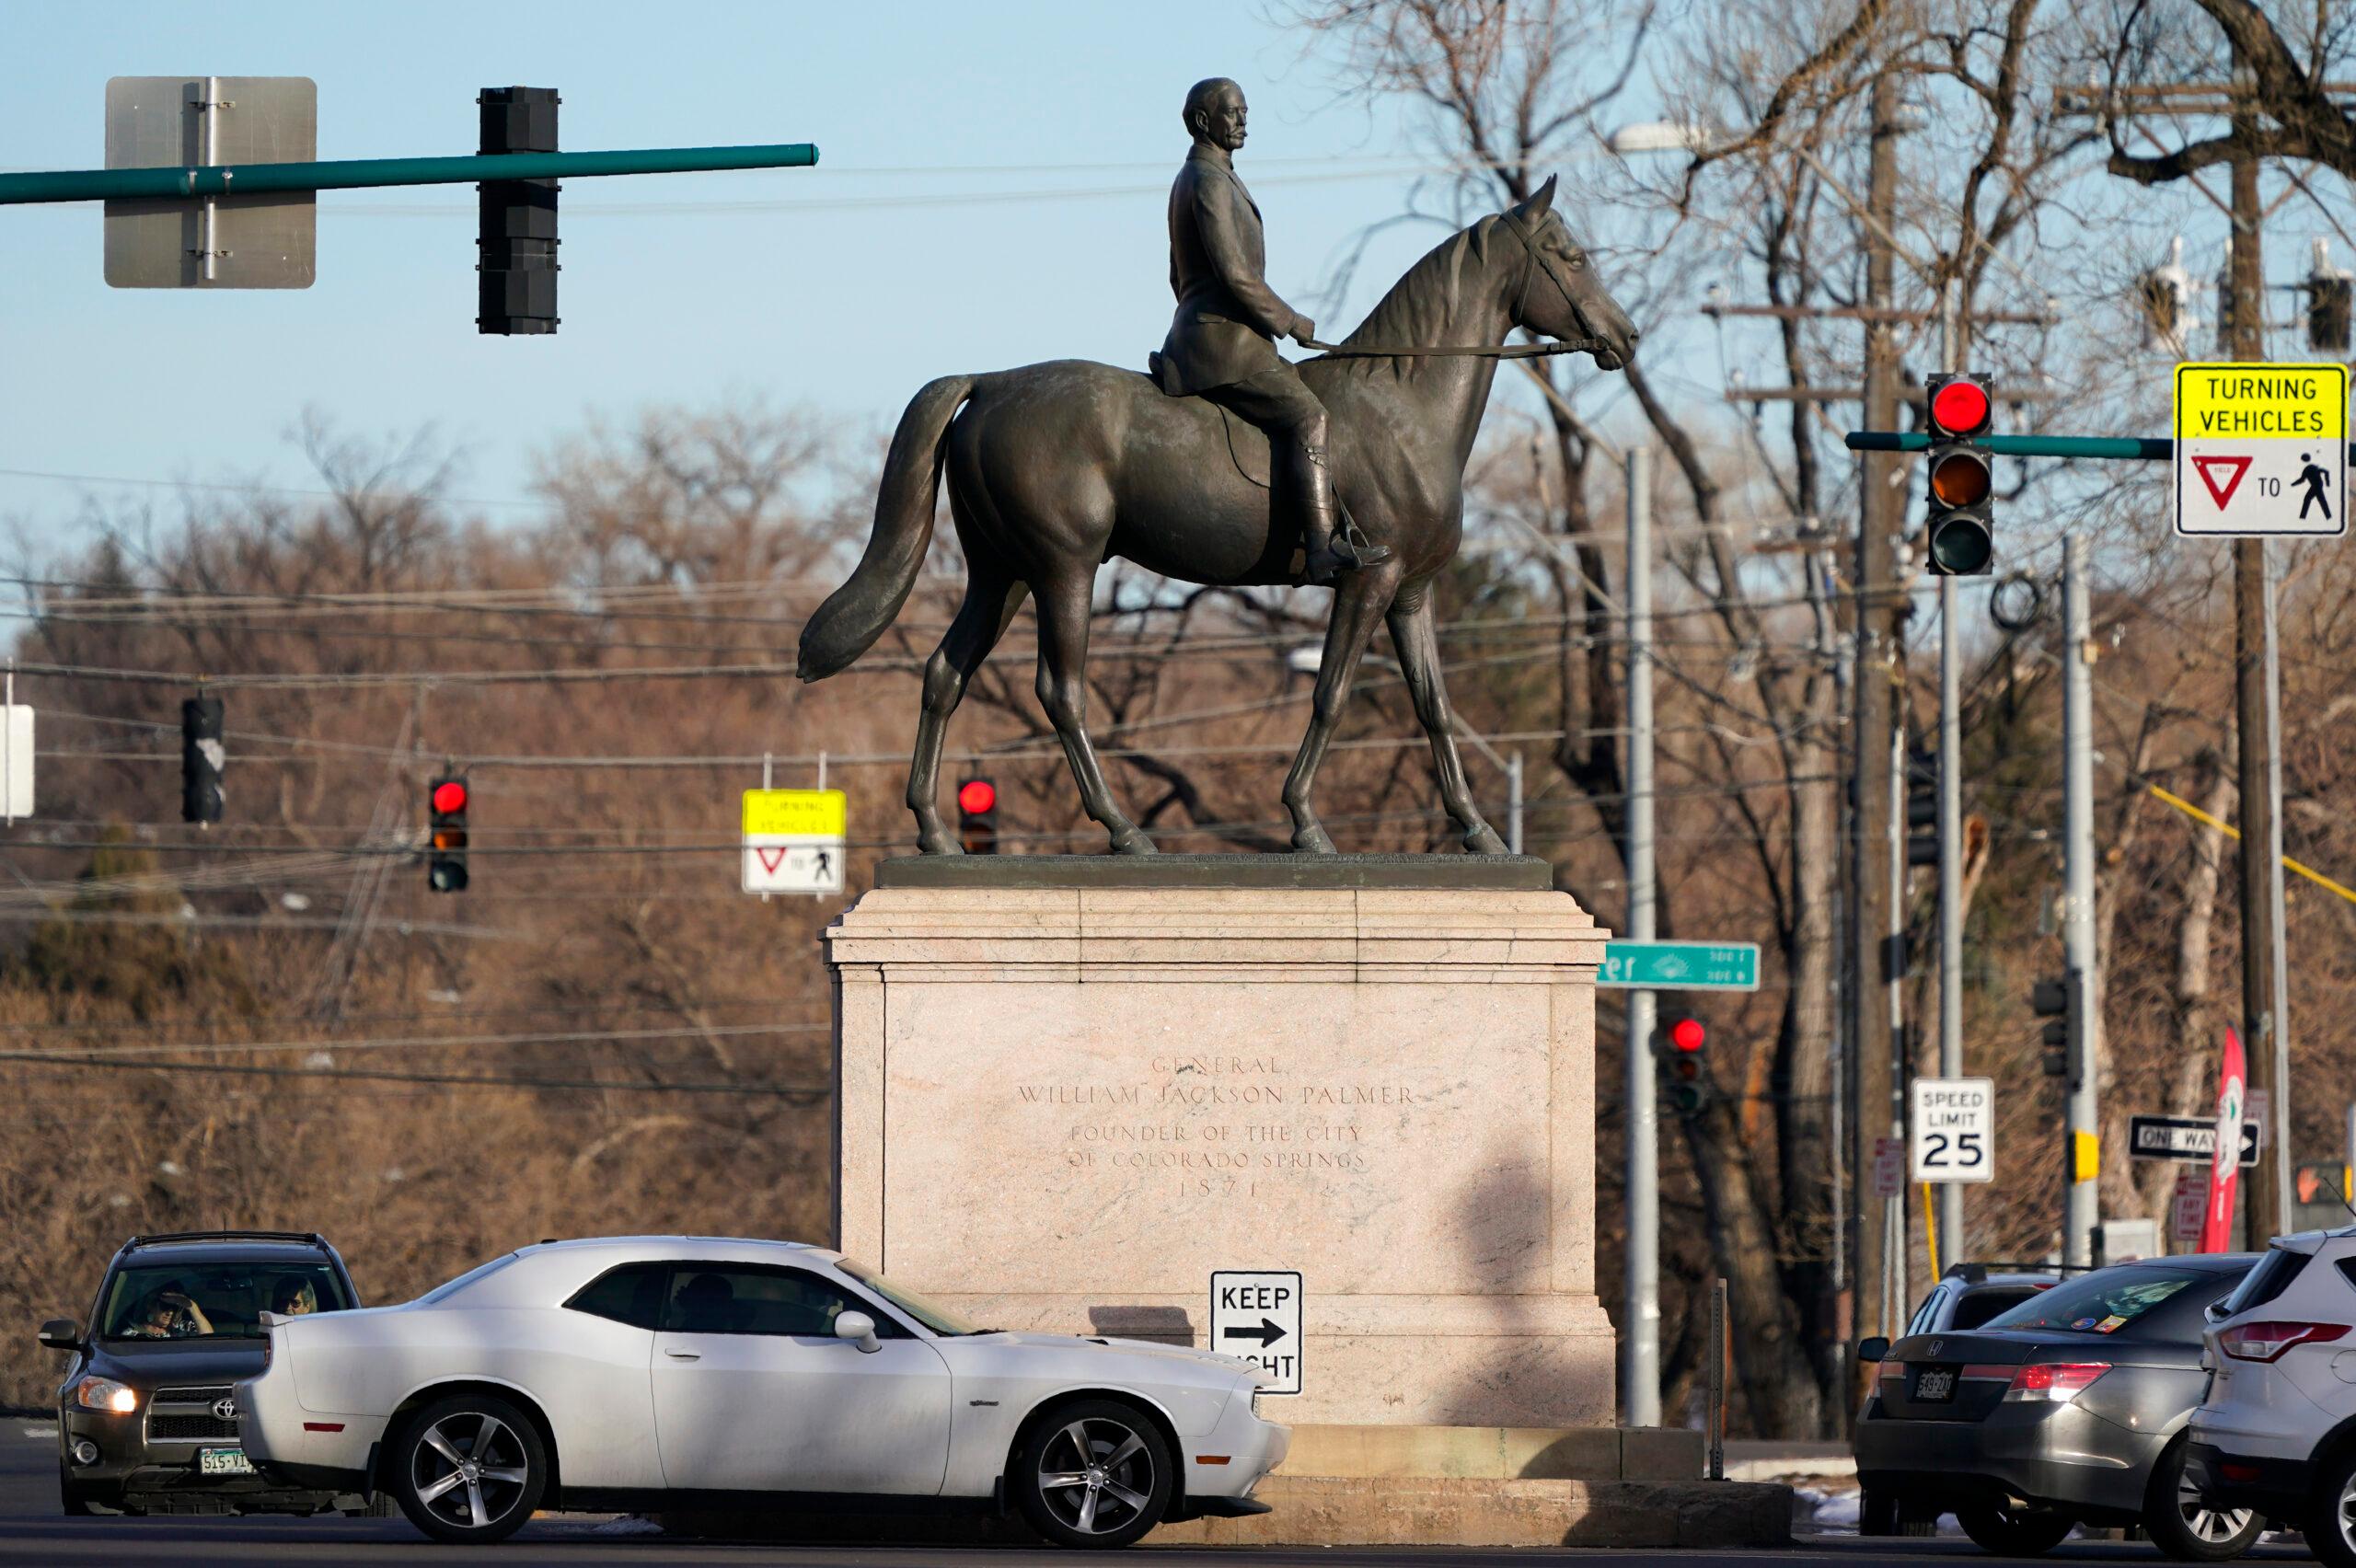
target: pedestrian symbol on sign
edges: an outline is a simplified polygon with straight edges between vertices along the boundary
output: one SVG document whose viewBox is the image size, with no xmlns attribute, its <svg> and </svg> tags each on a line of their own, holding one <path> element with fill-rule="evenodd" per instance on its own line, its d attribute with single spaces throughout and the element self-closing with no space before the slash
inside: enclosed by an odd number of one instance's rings
<svg viewBox="0 0 2356 1568">
<path fill-rule="evenodd" d="M 2306 490 L 2298 516 L 2302 522 L 2305 521 L 2311 507 L 2320 505 L 2325 522 L 2332 518 L 2330 504 L 2325 496 L 2325 488 L 2333 477 L 2330 472 L 2314 463 L 2308 454 L 2303 452 L 2300 455 L 2304 466 L 2296 482 Z"/>
</svg>

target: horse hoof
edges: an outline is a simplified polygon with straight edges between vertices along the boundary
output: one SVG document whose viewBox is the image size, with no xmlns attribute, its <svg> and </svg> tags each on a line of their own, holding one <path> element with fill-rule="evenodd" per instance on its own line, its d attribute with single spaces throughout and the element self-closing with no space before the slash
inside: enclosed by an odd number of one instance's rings
<svg viewBox="0 0 2356 1568">
<path fill-rule="evenodd" d="M 1465 836 L 1464 844 L 1468 853 L 1489 855 L 1504 855 L 1509 852 L 1507 845 L 1492 827 L 1483 824 Z"/>
<path fill-rule="evenodd" d="M 1338 852 L 1334 845 L 1322 825 L 1313 825 L 1296 831 L 1292 839 L 1293 852 L 1299 853 L 1332 855 Z"/>
<path fill-rule="evenodd" d="M 1113 853 L 1126 855 L 1152 855 L 1160 852 L 1149 837 L 1138 829 L 1131 828 L 1114 836 L 1111 846 Z"/>
<path fill-rule="evenodd" d="M 927 856 L 954 856 L 964 854 L 963 847 L 954 836 L 944 831 L 927 832 L 920 835 L 919 841 L 920 853 Z"/>
</svg>

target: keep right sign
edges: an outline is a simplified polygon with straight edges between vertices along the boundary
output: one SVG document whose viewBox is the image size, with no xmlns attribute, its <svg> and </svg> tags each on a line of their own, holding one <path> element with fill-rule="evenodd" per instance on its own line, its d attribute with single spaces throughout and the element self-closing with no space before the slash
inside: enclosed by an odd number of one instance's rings
<svg viewBox="0 0 2356 1568">
<path fill-rule="evenodd" d="M 2348 369 L 2340 363 L 2189 363 L 2177 366 L 2174 423 L 2176 531 L 2184 536 L 2339 536 L 2347 527 Z"/>
</svg>

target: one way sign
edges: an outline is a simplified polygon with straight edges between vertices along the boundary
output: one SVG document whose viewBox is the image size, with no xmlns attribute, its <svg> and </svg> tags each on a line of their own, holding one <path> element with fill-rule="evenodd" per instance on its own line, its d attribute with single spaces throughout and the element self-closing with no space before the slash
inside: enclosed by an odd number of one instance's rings
<svg viewBox="0 0 2356 1568">
<path fill-rule="evenodd" d="M 1210 1277 L 1210 1349 L 1244 1357 L 1258 1365 L 1267 1378 L 1261 1389 L 1267 1394 L 1298 1395 L 1303 1388 L 1301 1274 L 1296 1271 L 1214 1271 Z"/>
</svg>

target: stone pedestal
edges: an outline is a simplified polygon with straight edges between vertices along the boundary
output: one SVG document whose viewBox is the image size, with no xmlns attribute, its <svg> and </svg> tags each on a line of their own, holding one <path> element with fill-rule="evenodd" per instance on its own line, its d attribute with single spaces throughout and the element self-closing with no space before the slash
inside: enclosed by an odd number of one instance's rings
<svg viewBox="0 0 2356 1568">
<path fill-rule="evenodd" d="M 1615 1342 L 1594 1291 L 1593 981 L 1606 934 L 1530 859 L 1467 857 L 1325 858 L 1207 856 L 1127 859 L 1046 857 L 886 862 L 877 886 L 826 930 L 839 1050 L 839 1238 L 842 1250 L 993 1326 L 1203 1343 L 1213 1269 L 1298 1269 L 1304 1276 L 1306 1389 L 1270 1409 L 1287 1422 L 1562 1428 L 1612 1421 Z"/>
</svg>

